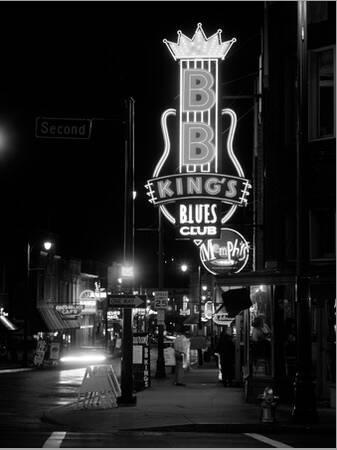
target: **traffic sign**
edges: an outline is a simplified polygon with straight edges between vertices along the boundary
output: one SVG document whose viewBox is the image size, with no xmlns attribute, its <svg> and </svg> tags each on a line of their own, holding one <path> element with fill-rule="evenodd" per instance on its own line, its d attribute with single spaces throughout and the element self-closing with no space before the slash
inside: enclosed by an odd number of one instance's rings
<svg viewBox="0 0 337 450">
<path fill-rule="evenodd" d="M 168 307 L 168 291 L 156 291 L 154 292 L 155 298 L 155 308 L 164 308 L 164 309 Z"/>
<path fill-rule="evenodd" d="M 91 135 L 92 127 L 92 119 L 64 118 L 36 117 L 36 125 L 35 134 L 36 138 L 68 139 L 90 139 Z"/>
<path fill-rule="evenodd" d="M 108 305 L 111 306 L 121 308 L 145 308 L 146 306 L 146 295 L 139 295 L 127 294 L 123 295 L 115 294 L 111 294 L 107 296 L 108 298 Z"/>
</svg>

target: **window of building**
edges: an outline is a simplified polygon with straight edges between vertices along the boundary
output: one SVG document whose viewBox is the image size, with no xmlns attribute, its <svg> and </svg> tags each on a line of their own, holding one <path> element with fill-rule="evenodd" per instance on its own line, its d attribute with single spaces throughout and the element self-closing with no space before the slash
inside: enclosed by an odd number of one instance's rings
<svg viewBox="0 0 337 450">
<path fill-rule="evenodd" d="M 328 1 L 310 1 L 307 6 L 308 18 L 308 24 L 316 24 L 328 20 Z"/>
<path fill-rule="evenodd" d="M 319 209 L 315 210 L 311 210 L 309 215 L 310 239 L 310 260 L 318 260 L 335 259 L 335 234 L 336 230 L 335 211 L 326 209 Z"/>
<path fill-rule="evenodd" d="M 250 326 L 251 346 L 252 368 L 253 374 L 255 377 L 272 375 L 272 346 L 273 329 L 272 316 L 272 294 L 271 286 L 264 285 L 250 286 L 250 296 L 252 304 L 249 310 L 250 312 Z"/>
<path fill-rule="evenodd" d="M 317 139 L 330 138 L 335 136 L 335 47 L 330 47 L 326 48 L 309 51 L 309 140 Z"/>
<path fill-rule="evenodd" d="M 286 217 L 285 218 L 285 238 L 284 247 L 285 256 L 286 260 L 290 261 L 296 259 L 296 228 L 295 215 L 293 214 L 287 213 Z"/>
</svg>

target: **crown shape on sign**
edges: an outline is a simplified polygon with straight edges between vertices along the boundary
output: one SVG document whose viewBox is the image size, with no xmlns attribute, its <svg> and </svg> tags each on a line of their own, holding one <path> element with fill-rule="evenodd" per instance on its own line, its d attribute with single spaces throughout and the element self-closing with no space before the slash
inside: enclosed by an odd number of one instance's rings
<svg viewBox="0 0 337 450">
<path fill-rule="evenodd" d="M 179 30 L 178 33 L 178 39 L 177 43 L 171 42 L 166 39 L 162 40 L 166 44 L 175 60 L 184 59 L 224 59 L 232 45 L 236 42 L 235 38 L 225 42 L 222 42 L 221 37 L 222 30 L 219 29 L 213 36 L 207 38 L 203 30 L 201 23 L 198 23 L 194 36 L 190 39 Z"/>
</svg>

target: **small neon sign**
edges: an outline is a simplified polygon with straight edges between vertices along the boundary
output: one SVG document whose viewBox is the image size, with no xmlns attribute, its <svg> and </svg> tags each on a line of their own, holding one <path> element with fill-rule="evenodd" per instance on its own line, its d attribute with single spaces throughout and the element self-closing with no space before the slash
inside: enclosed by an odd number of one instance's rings
<svg viewBox="0 0 337 450">
<path fill-rule="evenodd" d="M 219 239 L 207 239 L 202 242 L 199 247 L 201 262 L 208 271 L 214 275 L 229 273 L 237 273 L 243 270 L 247 263 L 249 258 L 249 244 L 243 236 L 235 230 L 228 228 L 221 228 L 221 235 Z"/>
<path fill-rule="evenodd" d="M 174 59 L 179 62 L 179 109 L 167 109 L 162 115 L 161 124 L 165 145 L 163 153 L 153 172 L 153 176 L 146 184 L 147 194 L 151 203 L 159 208 L 168 221 L 175 225 L 179 236 L 197 241 L 209 237 L 215 238 L 220 236 L 221 226 L 231 218 L 238 206 L 246 206 L 250 187 L 249 180 L 245 178 L 243 170 L 234 153 L 233 142 L 237 121 L 235 112 L 228 108 L 222 109 L 219 100 L 219 61 L 224 59 L 236 39 L 222 42 L 220 30 L 207 39 L 200 22 L 191 40 L 179 30 L 177 43 L 163 39 Z M 227 115 L 231 121 L 226 144 L 229 161 L 226 174 L 222 174 L 222 139 L 221 118 Z M 168 127 L 168 119 L 174 116 L 178 126 L 179 132 L 178 148 L 172 148 Z M 172 174 L 164 173 L 164 165 L 172 150 L 173 156 L 178 156 L 177 167 L 178 173 Z"/>
</svg>

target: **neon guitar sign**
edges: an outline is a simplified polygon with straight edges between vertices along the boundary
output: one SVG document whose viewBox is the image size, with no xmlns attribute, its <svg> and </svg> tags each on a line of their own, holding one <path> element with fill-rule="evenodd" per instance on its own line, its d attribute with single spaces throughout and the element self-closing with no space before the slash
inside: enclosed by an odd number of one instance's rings
<svg viewBox="0 0 337 450">
<path fill-rule="evenodd" d="M 196 240 L 219 237 L 222 225 L 230 219 L 238 207 L 246 206 L 250 187 L 249 180 L 245 178 L 243 170 L 233 151 L 233 141 L 237 121 L 235 113 L 230 109 L 221 109 L 219 102 L 219 61 L 224 59 L 236 39 L 222 42 L 220 30 L 208 39 L 201 26 L 199 23 L 192 40 L 178 30 L 178 43 L 163 40 L 174 59 L 179 62 L 179 82 L 180 90 L 178 111 L 171 108 L 162 113 L 161 124 L 165 144 L 164 151 L 154 170 L 152 179 L 148 180 L 146 187 L 150 203 L 158 206 L 167 220 L 177 227 L 178 235 L 190 239 Z M 226 167 L 226 174 L 222 174 L 222 135 L 221 122 L 224 115 L 229 116 L 231 121 L 226 148 L 231 167 Z M 175 147 L 171 143 L 168 128 L 168 120 L 172 116 L 178 121 L 179 139 Z M 178 173 L 168 174 L 164 172 L 165 163 L 170 155 L 174 157 L 179 156 L 178 165 Z"/>
</svg>

